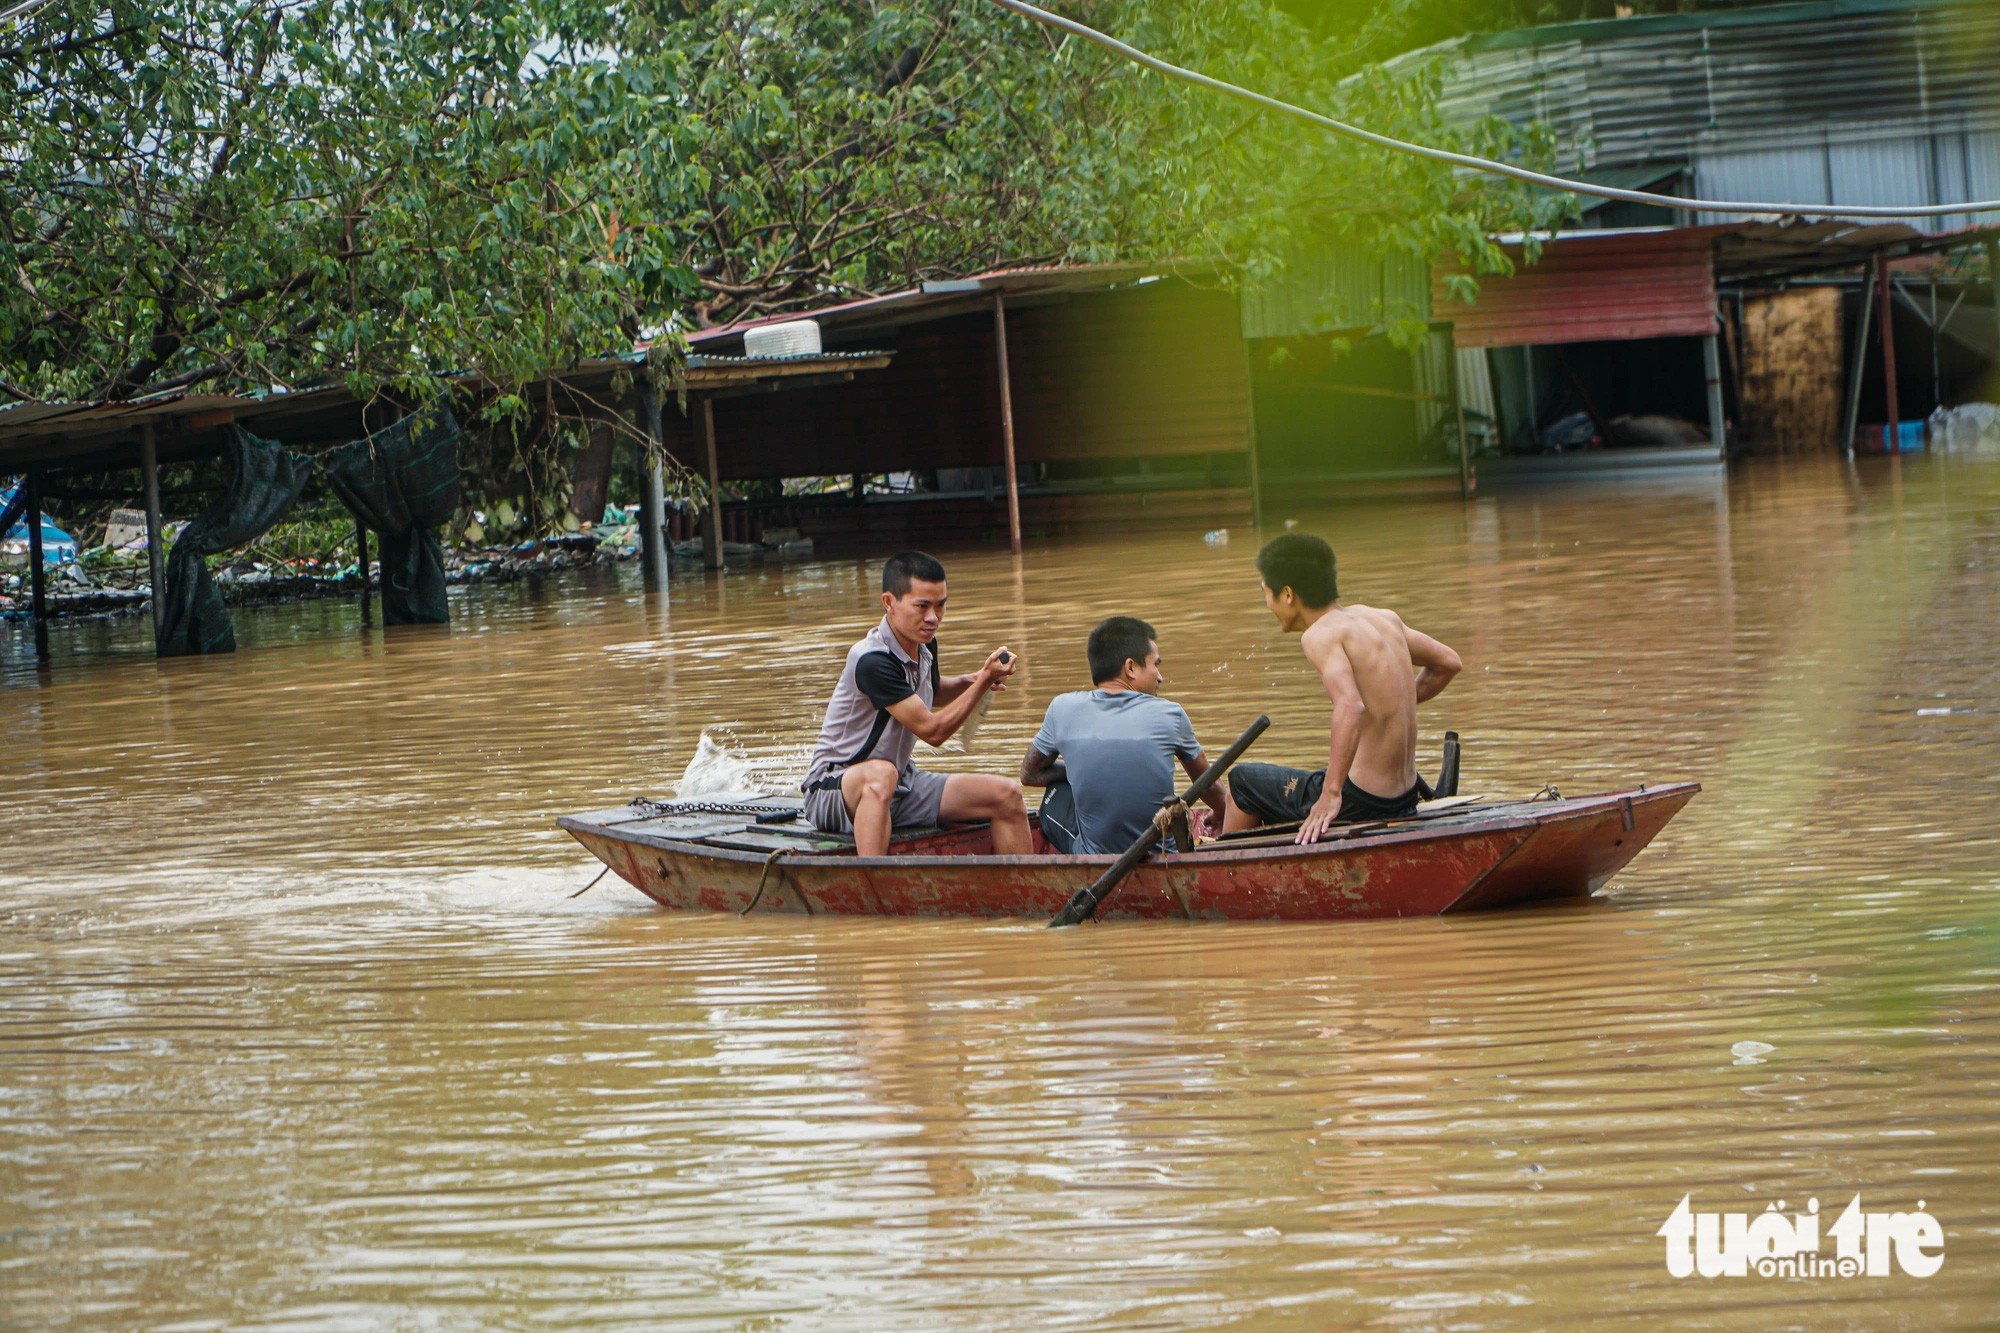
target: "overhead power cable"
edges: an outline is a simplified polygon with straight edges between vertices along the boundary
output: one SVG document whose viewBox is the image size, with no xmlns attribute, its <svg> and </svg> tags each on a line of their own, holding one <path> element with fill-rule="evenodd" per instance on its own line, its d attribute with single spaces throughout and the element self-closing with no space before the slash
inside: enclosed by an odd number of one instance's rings
<svg viewBox="0 0 2000 1333">
<path fill-rule="evenodd" d="M 1503 176 L 1537 186 L 1600 198 L 1712 213 L 1839 218 L 1905 218 L 2000 212 L 2000 199 L 1947 205 L 1880 206 L 1717 201 L 1656 194 L 1567 179 L 1496 161 L 1404 141 L 1382 135 L 1167 62 L 1076 21 L 1042 10 L 1021 0 L 991 0 L 995 4 L 1051 28 L 1072 34 L 1169 78 L 1204 87 L 1361 142 L 1458 167 Z"/>
<path fill-rule="evenodd" d="M 53 0 L 24 0 L 0 11 L 0 25 L 21 20 L 49 4 Z"/>
</svg>

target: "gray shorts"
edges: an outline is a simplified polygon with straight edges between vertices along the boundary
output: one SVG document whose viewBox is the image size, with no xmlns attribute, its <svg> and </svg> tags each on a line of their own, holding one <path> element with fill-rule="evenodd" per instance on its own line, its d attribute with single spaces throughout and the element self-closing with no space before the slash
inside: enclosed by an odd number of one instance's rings
<svg viewBox="0 0 2000 1333">
<path fill-rule="evenodd" d="M 940 822 L 940 806 L 947 780 L 946 776 L 917 769 L 913 765 L 902 770 L 891 803 L 892 825 L 897 828 L 936 827 Z M 852 833 L 852 817 L 837 783 L 818 790 L 807 790 L 804 799 L 804 816 L 820 832 Z"/>
</svg>

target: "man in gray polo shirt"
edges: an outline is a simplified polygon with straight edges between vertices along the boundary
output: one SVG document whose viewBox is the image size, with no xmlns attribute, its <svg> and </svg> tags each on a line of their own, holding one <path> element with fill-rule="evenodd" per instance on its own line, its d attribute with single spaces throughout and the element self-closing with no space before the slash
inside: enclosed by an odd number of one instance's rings
<svg viewBox="0 0 2000 1333">
<path fill-rule="evenodd" d="M 916 740 L 940 746 L 964 724 L 981 696 L 1004 688 L 1020 660 L 1003 648 L 995 650 L 976 674 L 941 678 L 935 636 L 946 605 L 945 570 L 932 556 L 911 550 L 890 558 L 881 577 L 884 619 L 849 649 L 804 781 L 806 818 L 822 832 L 853 832 L 859 856 L 885 855 L 893 828 L 990 821 L 995 855 L 1023 855 L 1033 850 L 1020 785 L 1008 779 L 980 774 L 930 774 L 911 762 Z"/>
<path fill-rule="evenodd" d="M 1049 787 L 1040 811 L 1043 834 L 1057 850 L 1082 855 L 1121 855 L 1140 837 L 1164 802 L 1175 796 L 1175 760 L 1192 781 L 1209 766 L 1183 708 L 1157 696 L 1163 682 L 1156 631 L 1144 621 L 1122 616 L 1103 621 L 1088 637 L 1087 655 L 1096 689 L 1060 695 L 1050 703 L 1042 728 L 1024 757 L 1020 778 L 1025 785 Z M 1220 814 L 1226 806 L 1217 792 L 1204 799 Z"/>
</svg>

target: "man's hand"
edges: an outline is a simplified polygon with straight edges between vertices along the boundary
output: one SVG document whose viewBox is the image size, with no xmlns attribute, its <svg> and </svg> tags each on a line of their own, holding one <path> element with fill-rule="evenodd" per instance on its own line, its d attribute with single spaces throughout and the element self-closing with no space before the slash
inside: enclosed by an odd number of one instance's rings
<svg viewBox="0 0 2000 1333">
<path fill-rule="evenodd" d="M 1329 786 L 1311 809 L 1296 838 L 1296 844 L 1309 845 L 1317 842 L 1325 831 L 1336 819 L 1342 803 L 1342 792 Z"/>
<path fill-rule="evenodd" d="M 985 689 L 995 691 L 1004 690 L 1006 681 L 1018 668 L 1020 658 L 1003 645 L 992 653 L 978 673 Z"/>
</svg>

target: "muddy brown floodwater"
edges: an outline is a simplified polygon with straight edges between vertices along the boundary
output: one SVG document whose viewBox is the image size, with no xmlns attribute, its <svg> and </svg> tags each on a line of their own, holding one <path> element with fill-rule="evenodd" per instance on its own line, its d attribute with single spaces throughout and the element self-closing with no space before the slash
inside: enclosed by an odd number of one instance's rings
<svg viewBox="0 0 2000 1333">
<path fill-rule="evenodd" d="M 2000 1004 L 2000 463 L 1938 456 L 1900 464 L 1746 463 L 1721 477 L 1287 513 L 1335 542 L 1348 597 L 1391 604 L 1462 652 L 1468 673 L 1423 714 L 1427 770 L 1447 726 L 1466 736 L 1466 790 L 1515 795 L 1694 777 L 1707 789 L 1606 894 L 1588 904 L 1438 920 L 1274 927 L 1150 923 L 1050 932 L 1033 923 L 672 916 L 612 880 L 573 900 L 597 867 L 551 824 L 556 814 L 668 791 L 706 727 L 724 733 L 776 783 L 799 772 L 841 651 L 869 622 L 879 555 L 678 580 L 668 605 L 637 596 L 631 574 L 456 593 L 449 629 L 360 633 L 352 604 L 239 612 L 236 656 L 154 663 L 139 625 L 57 627 L 47 673 L 11 626 L 0 688 L 0 1023 L 0 1326 L 27 1329 L 1111 1329 L 1990 1328 L 2000 1322 Z M 1193 530 L 1037 544 L 1027 558 L 949 549 L 948 670 L 1007 642 L 1026 665 L 970 750 L 931 763 L 1011 772 L 1052 694 L 1084 683 L 1083 634 L 1105 613 L 1139 613 L 1161 628 L 1169 686 L 1213 749 L 1268 710 L 1267 760 L 1323 755 L 1324 700 L 1258 602 L 1251 532 L 1212 548 Z M 1839 1210 L 1858 1192 L 1867 1211 L 1929 1211 L 1946 1235 L 1936 1276 L 1672 1278 L 1656 1232 L 1685 1194 L 1696 1211 Z"/>
</svg>

